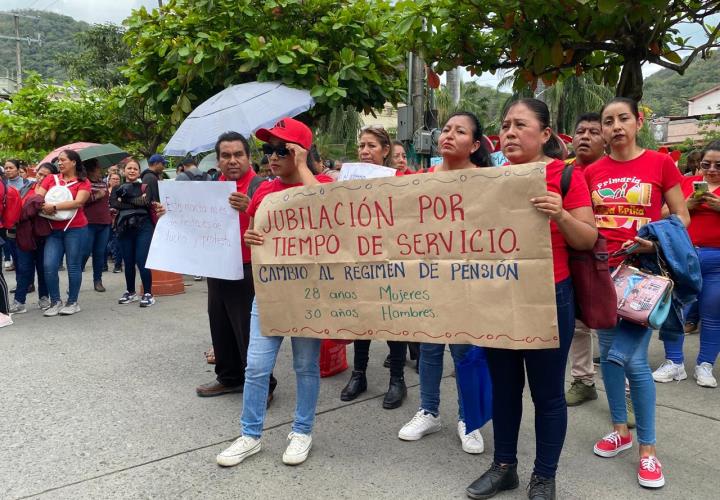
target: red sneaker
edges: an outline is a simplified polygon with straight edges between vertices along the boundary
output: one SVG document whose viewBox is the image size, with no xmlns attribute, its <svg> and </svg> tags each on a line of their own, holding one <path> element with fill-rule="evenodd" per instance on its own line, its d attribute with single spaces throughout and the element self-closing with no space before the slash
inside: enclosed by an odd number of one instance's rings
<svg viewBox="0 0 720 500">
<path fill-rule="evenodd" d="M 662 466 L 658 459 L 654 456 L 644 456 L 646 457 L 641 457 L 638 472 L 638 481 L 641 486 L 649 488 L 661 488 L 665 483 L 665 479 L 662 470 Z"/>
<path fill-rule="evenodd" d="M 621 452 L 632 447 L 632 434 L 629 434 L 625 437 L 623 437 L 616 431 L 609 434 L 599 441 L 594 446 L 594 453 L 599 456 L 604 457 L 613 457 L 617 455 Z"/>
</svg>

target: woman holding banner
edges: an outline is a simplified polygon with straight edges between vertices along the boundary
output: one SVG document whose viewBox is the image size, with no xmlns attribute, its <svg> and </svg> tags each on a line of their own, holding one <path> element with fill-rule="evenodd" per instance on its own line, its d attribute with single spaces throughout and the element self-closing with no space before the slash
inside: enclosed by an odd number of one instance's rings
<svg viewBox="0 0 720 500">
<path fill-rule="evenodd" d="M 393 167 L 392 150 L 392 144 L 389 134 L 383 127 L 373 125 L 362 128 L 357 149 L 359 160 L 365 163 L 389 167 Z M 407 353 L 407 342 L 387 341 L 390 351 L 387 361 L 390 369 L 390 378 L 389 387 L 381 405 L 386 409 L 392 409 L 400 407 L 407 394 L 407 390 L 404 378 L 404 369 Z M 342 390 L 340 397 L 342 401 L 351 401 L 367 390 L 367 383 L 366 372 L 369 359 L 370 340 L 355 340 L 354 345 L 354 354 L 353 369 L 350 380 Z M 399 169 L 396 175 L 404 175 Z"/>
<path fill-rule="evenodd" d="M 492 379 L 500 383 L 493 384 L 494 461 L 489 469 L 465 490 L 470 498 L 490 498 L 500 491 L 517 488 L 519 484 L 517 473 L 517 443 L 522 414 L 522 398 L 526 373 L 535 409 L 536 456 L 534 469 L 528 487 L 528 497 L 532 499 L 555 499 L 555 475 L 567 428 L 567 409 L 564 391 L 564 377 L 567 358 L 574 330 L 574 298 L 568 263 L 568 246 L 580 250 L 592 249 L 597 238 L 597 231 L 587 184 L 579 171 L 574 171 L 567 194 L 563 198 L 560 186 L 564 162 L 560 161 L 562 151 L 559 139 L 549 127 L 549 112 L 545 103 L 535 99 L 522 99 L 513 103 L 506 111 L 502 120 L 500 137 L 502 152 L 511 164 L 538 162 L 546 164 L 547 194 L 529 200 L 541 214 L 548 216 L 550 223 L 560 344 L 556 349 L 518 350 L 486 348 L 487 359 Z"/>
<path fill-rule="evenodd" d="M 252 304 L 249 342 L 243 394 L 243 405 L 241 419 L 242 435 L 216 457 L 217 464 L 227 467 L 238 465 L 246 458 L 260 451 L 271 376 L 284 336 L 263 336 L 256 296 Z M 250 217 L 249 228 L 244 235 L 244 242 L 250 246 L 267 244 L 261 231 L 253 229 L 254 218 L 262 201 L 267 195 L 294 187 L 333 182 L 332 178 L 321 174 L 315 177 L 306 163 L 307 155 L 312 143 L 312 132 L 305 124 L 291 118 L 283 118 L 272 129 L 259 129 L 255 136 L 264 142 L 263 153 L 268 156 L 272 174 L 277 177 L 258 186 L 246 211 Z M 313 338 L 291 337 L 294 370 L 296 375 L 296 407 L 292 430 L 288 436 L 288 443 L 282 458 L 284 464 L 297 465 L 306 461 L 312 446 L 312 433 L 320 385 L 320 372 L 319 361 L 321 340 Z"/>
<path fill-rule="evenodd" d="M 454 171 L 489 166 L 489 155 L 483 144 L 483 129 L 476 116 L 467 112 L 457 112 L 450 116 L 442 130 L 438 142 L 443 160 L 442 164 L 430 168 L 428 172 Z M 409 441 L 419 440 L 425 435 L 439 431 L 441 427 L 439 418 L 440 386 L 443 370 L 444 344 L 422 343 L 420 347 L 420 360 L 419 364 L 421 405 L 418 411 L 409 422 L 402 427 L 397 436 L 402 440 Z M 479 428 L 466 435 L 466 430 L 460 385 L 457 383 L 458 403 L 458 413 L 457 430 L 464 452 L 478 454 L 484 452 L 484 443 Z M 469 344 L 450 344 L 450 351 L 455 365 L 460 362 L 471 347 Z"/>
</svg>

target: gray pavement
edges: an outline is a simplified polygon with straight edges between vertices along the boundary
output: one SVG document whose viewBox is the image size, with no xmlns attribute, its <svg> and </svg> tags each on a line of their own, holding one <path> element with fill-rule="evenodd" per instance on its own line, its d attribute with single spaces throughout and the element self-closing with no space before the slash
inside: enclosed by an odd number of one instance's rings
<svg viewBox="0 0 720 500">
<path fill-rule="evenodd" d="M 338 396 L 350 372 L 323 380 L 311 456 L 305 464 L 295 467 L 283 466 L 281 459 L 294 408 L 294 380 L 288 343 L 283 345 L 275 373 L 280 383 L 268 415 L 262 452 L 234 468 L 219 468 L 214 456 L 238 436 L 241 394 L 204 399 L 195 396 L 194 386 L 214 379 L 211 365 L 205 364 L 203 353 L 209 346 L 205 283 L 187 282 L 185 295 L 160 298 L 152 309 L 117 305 L 117 298 L 124 290 L 122 275 L 105 274 L 106 294 L 93 292 L 90 271 L 85 273 L 80 303 L 84 311 L 72 317 L 44 318 L 36 308 L 15 317 L 15 324 L 0 330 L 2 397 L 0 401 L 0 498 L 268 498 L 320 499 L 325 498 L 464 498 L 464 488 L 489 466 L 492 456 L 492 424 L 483 429 L 487 452 L 475 457 L 462 452 L 455 430 L 456 398 L 448 353 L 442 388 L 443 431 L 411 444 L 397 440 L 397 432 L 418 407 L 418 376 L 410 366 L 406 371 L 410 397 L 400 409 L 387 411 L 380 406 L 389 377 L 382 364 L 388 349 L 381 341 L 372 344 L 368 392 L 355 402 L 343 404 Z M 710 499 L 720 496 L 720 390 L 702 389 L 691 380 L 658 386 L 658 454 L 664 465 L 668 484 L 660 491 L 642 490 L 635 479 L 637 448 L 611 460 L 594 457 L 591 444 L 609 430 L 607 405 L 603 392 L 598 400 L 569 410 L 569 429 L 558 475 L 558 498 L 573 499 L 657 498 Z M 530 475 L 535 448 L 532 405 L 527 393 L 519 446 L 520 489 L 496 498 L 527 498 L 524 487 Z M 693 372 L 698 335 L 686 339 L 687 373 Z M 652 360 L 655 367 L 662 359 L 661 343 L 652 341 Z M 11 287 L 15 278 L 5 273 Z M 38 300 L 34 293 L 27 302 Z"/>
</svg>

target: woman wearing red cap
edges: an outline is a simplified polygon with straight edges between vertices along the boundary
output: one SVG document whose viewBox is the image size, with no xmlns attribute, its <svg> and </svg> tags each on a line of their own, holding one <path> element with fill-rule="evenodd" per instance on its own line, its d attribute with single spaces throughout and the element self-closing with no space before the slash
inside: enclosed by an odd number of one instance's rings
<svg viewBox="0 0 720 500">
<path fill-rule="evenodd" d="M 229 447 L 217 456 L 217 464 L 224 466 L 234 466 L 261 450 L 261 437 L 265 418 L 270 376 L 275 364 L 278 352 L 284 337 L 263 336 L 256 299 L 252 306 L 249 343 L 243 397 L 243 408 L 241 417 L 242 435 Z M 264 142 L 263 151 L 268 158 L 270 168 L 276 179 L 260 184 L 247 209 L 247 214 L 251 217 L 248 227 L 253 228 L 253 219 L 262 200 L 269 194 L 298 186 L 332 182 L 332 178 L 322 175 L 315 177 L 307 166 L 307 155 L 312 143 L 312 133 L 309 128 L 300 122 L 291 118 L 283 118 L 271 129 L 259 129 L 255 136 Z M 319 391 L 320 380 L 319 359 L 320 339 L 292 337 L 293 363 L 297 384 L 297 400 L 294 420 L 283 460 L 284 464 L 295 465 L 305 462 L 312 445 L 312 431 Z M 253 229 L 248 229 L 244 236 L 247 245 L 261 245 L 265 242 L 262 233 Z"/>
</svg>

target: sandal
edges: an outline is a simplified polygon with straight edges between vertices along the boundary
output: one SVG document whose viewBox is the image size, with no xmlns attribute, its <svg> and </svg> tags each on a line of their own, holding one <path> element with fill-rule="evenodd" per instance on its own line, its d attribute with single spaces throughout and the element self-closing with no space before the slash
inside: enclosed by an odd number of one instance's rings
<svg viewBox="0 0 720 500">
<path fill-rule="evenodd" d="M 205 357 L 208 364 L 214 364 L 216 363 L 214 349 L 211 347 L 208 351 L 204 352 Z"/>
</svg>

